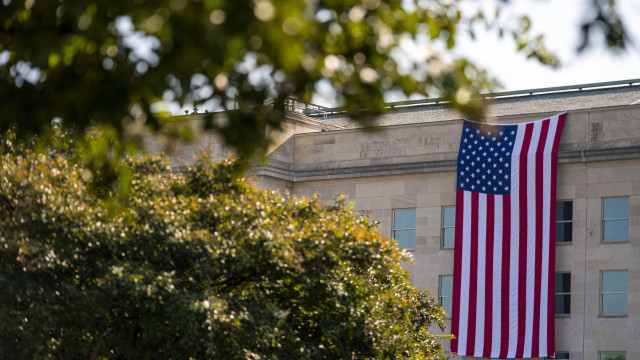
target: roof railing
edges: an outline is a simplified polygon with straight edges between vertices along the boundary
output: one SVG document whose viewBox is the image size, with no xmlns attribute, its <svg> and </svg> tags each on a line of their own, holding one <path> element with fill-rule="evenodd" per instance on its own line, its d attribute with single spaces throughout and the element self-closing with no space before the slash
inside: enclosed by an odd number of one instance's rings
<svg viewBox="0 0 640 360">
<path fill-rule="evenodd" d="M 316 104 L 303 102 L 291 97 L 287 97 L 285 100 L 285 110 L 290 112 L 302 114 L 306 115 L 310 114 L 319 113 L 324 113 L 326 107 Z M 264 106 L 272 107 L 274 102 L 273 100 L 269 100 L 264 103 Z"/>
<path fill-rule="evenodd" d="M 635 79 L 615 81 L 553 87 L 540 88 L 524 90 L 497 92 L 482 94 L 486 99 L 495 99 L 530 96 L 566 92 L 576 92 L 599 89 L 629 86 L 640 86 L 640 78 Z M 423 99 L 402 101 L 389 103 L 385 107 L 389 109 L 417 106 L 428 106 L 442 104 L 450 102 L 445 98 L 427 98 Z M 306 115 L 325 115 L 344 113 L 343 109 L 338 107 L 332 108 L 322 107 L 312 112 L 305 112 Z"/>
</svg>

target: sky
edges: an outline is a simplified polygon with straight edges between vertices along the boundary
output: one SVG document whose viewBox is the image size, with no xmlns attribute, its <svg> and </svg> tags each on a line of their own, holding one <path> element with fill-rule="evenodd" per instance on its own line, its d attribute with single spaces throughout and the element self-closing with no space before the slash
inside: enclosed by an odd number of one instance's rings
<svg viewBox="0 0 640 360">
<path fill-rule="evenodd" d="M 493 91 L 510 91 L 605 82 L 634 79 L 640 79 L 640 8 L 640 0 L 616 0 L 617 6 L 623 18 L 630 41 L 626 50 L 614 51 L 606 47 L 603 39 L 593 38 L 591 46 L 578 54 L 577 49 L 580 43 L 580 27 L 593 0 L 508 0 L 503 8 L 501 18 L 505 22 L 524 14 L 530 17 L 532 26 L 531 34 L 535 36 L 539 34 L 544 35 L 546 47 L 559 57 L 562 66 L 556 69 L 541 64 L 535 60 L 528 59 L 522 54 L 517 52 L 515 42 L 507 37 L 499 38 L 496 32 L 477 29 L 476 36 L 473 40 L 463 32 L 457 39 L 452 55 L 463 56 L 488 72 L 490 78 L 496 80 L 501 85 Z M 310 102 L 329 107 L 337 106 L 334 91 L 327 82 L 316 85 L 316 93 Z M 476 11 L 480 6 L 488 15 L 493 13 L 492 6 L 505 3 L 501 1 L 458 0 L 463 11 Z M 166 103 L 173 114 L 180 114 L 194 107 L 188 103 L 182 108 L 175 103 Z M 388 103 L 407 99 L 402 95 L 389 93 L 385 98 Z M 216 111 L 207 104 L 200 104 L 200 110 Z"/>
<path fill-rule="evenodd" d="M 580 53 L 576 50 L 581 43 L 580 27 L 591 8 L 592 0 L 510 0 L 505 3 L 501 1 L 458 0 L 461 10 L 467 14 L 474 14 L 479 8 L 487 14 L 493 14 L 497 4 L 503 5 L 500 18 L 502 23 L 514 22 L 521 15 L 527 15 L 531 20 L 531 36 L 543 35 L 546 47 L 560 59 L 561 67 L 555 68 L 541 64 L 536 60 L 528 59 L 522 54 L 517 52 L 515 41 L 508 37 L 499 38 L 495 30 L 488 31 L 479 27 L 475 28 L 475 39 L 471 39 L 464 31 L 459 31 L 455 46 L 451 52 L 439 50 L 444 60 L 453 56 L 464 56 L 479 67 L 487 71 L 490 79 L 497 80 L 499 86 L 492 91 L 511 91 L 597 83 L 640 78 L 640 6 L 640 0 L 617 0 L 616 3 L 625 23 L 630 41 L 626 50 L 616 51 L 606 47 L 603 38 L 594 36 L 589 47 Z M 316 86 L 317 92 L 312 99 L 313 103 L 330 107 L 336 106 L 334 92 L 327 86 Z M 387 102 L 407 100 L 404 95 L 397 93 L 389 93 L 384 97 Z M 416 95 L 409 98 L 418 100 L 422 96 Z"/>
<path fill-rule="evenodd" d="M 581 22 L 584 18 L 587 6 L 593 0 L 511 0 L 506 11 L 515 15 L 524 13 L 531 18 L 533 34 L 544 34 L 546 46 L 559 57 L 562 65 L 558 70 L 542 65 L 534 60 L 529 60 L 516 52 L 514 42 L 509 39 L 499 39 L 496 34 L 485 32 L 478 33 L 475 41 L 466 36 L 459 39 L 456 45 L 456 53 L 467 57 L 488 71 L 489 75 L 498 80 L 503 86 L 499 91 L 508 91 L 624 80 L 640 78 L 640 11 L 640 0 L 617 0 L 616 2 L 625 22 L 627 30 L 633 42 L 626 51 L 614 52 L 606 48 L 603 41 L 598 42 L 579 54 L 576 50 L 580 43 L 579 32 Z M 468 3 L 473 1 L 464 0 Z"/>
</svg>

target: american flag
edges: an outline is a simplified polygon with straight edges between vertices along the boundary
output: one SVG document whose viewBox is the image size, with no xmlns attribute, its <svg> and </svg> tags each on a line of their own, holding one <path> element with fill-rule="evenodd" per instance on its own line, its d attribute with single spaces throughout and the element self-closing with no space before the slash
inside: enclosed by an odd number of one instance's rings
<svg viewBox="0 0 640 360">
<path fill-rule="evenodd" d="M 547 119 L 514 125 L 488 124 L 464 121 L 457 164 L 456 225 L 455 237 L 452 324 L 452 332 L 455 337 L 451 344 L 451 352 L 466 356 L 502 358 L 525 358 L 554 356 L 554 337 L 555 228 L 553 224 L 555 216 L 557 150 L 566 114 L 562 113 Z"/>
</svg>

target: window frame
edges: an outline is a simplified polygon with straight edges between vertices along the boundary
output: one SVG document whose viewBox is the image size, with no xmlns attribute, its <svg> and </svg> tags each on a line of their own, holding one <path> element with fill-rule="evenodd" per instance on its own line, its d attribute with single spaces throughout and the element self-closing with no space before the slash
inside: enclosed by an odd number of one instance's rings
<svg viewBox="0 0 640 360">
<path fill-rule="evenodd" d="M 441 207 L 441 229 L 440 234 L 441 232 L 440 241 L 440 248 L 443 249 L 454 249 L 455 243 L 455 234 L 454 237 L 454 245 L 452 246 L 445 246 L 445 229 L 454 229 L 454 235 L 455 233 L 455 212 L 456 206 L 454 205 L 447 205 Z M 445 225 L 445 209 L 447 209 L 450 208 L 454 209 L 454 224 L 452 225 Z"/>
<path fill-rule="evenodd" d="M 398 243 L 398 248 L 411 251 L 415 251 L 416 242 L 417 234 L 417 208 L 413 207 L 411 208 L 398 208 L 392 209 L 392 227 L 391 225 L 392 230 L 391 234 L 393 239 Z M 415 210 L 415 228 L 395 228 L 396 216 L 396 211 L 400 211 L 403 210 Z M 399 241 L 396 239 L 395 234 L 396 231 L 401 231 L 403 230 L 414 230 L 414 239 L 413 247 L 408 247 L 404 248 L 399 246 Z"/>
<path fill-rule="evenodd" d="M 626 360 L 626 351 L 599 351 L 598 354 L 598 360 L 602 360 L 602 356 L 605 354 L 610 354 L 617 355 L 621 354 L 624 355 L 624 359 Z"/>
<path fill-rule="evenodd" d="M 603 197 L 601 203 L 601 227 L 600 242 L 605 244 L 628 243 L 630 235 L 630 196 L 612 196 L 610 197 Z M 627 214 L 627 218 L 605 218 L 605 201 L 611 199 L 628 199 Z M 605 223 L 608 221 L 618 221 L 621 220 L 627 220 L 627 239 L 615 240 L 605 240 Z"/>
<path fill-rule="evenodd" d="M 600 274 L 599 305 L 599 317 L 628 317 L 628 296 L 629 292 L 628 288 L 629 282 L 628 273 L 628 269 L 615 269 L 611 270 L 600 270 Z M 603 292 L 603 274 L 609 272 L 625 272 L 627 275 L 627 292 Z M 627 310 L 625 313 L 603 313 L 603 304 L 604 306 L 603 297 L 604 294 L 626 294 Z"/>
<path fill-rule="evenodd" d="M 564 359 L 570 359 L 570 352 L 566 351 L 556 351 L 553 357 L 546 357 L 543 359 L 547 360 Z M 554 357 L 557 356 L 559 354 L 565 354 L 568 356 L 565 358 L 560 358 Z"/>
<path fill-rule="evenodd" d="M 557 236 L 556 239 L 555 244 L 563 246 L 564 245 L 568 245 L 573 244 L 573 223 L 574 217 L 573 219 L 574 210 L 573 203 L 574 203 L 573 199 L 567 199 L 569 200 L 562 199 L 560 200 L 556 200 L 556 205 L 561 202 L 570 202 L 571 204 L 571 220 L 555 220 L 555 227 L 556 227 L 555 231 L 557 231 L 557 227 L 559 223 L 565 224 L 566 223 L 571 223 L 571 241 L 564 241 L 558 242 Z"/>
<path fill-rule="evenodd" d="M 442 275 L 439 275 L 438 280 L 438 301 L 440 306 L 442 307 L 442 299 L 445 298 L 449 298 L 453 299 L 453 275 L 451 274 L 446 274 Z M 445 278 L 451 278 L 452 280 L 452 284 L 451 295 L 446 295 L 446 296 L 442 294 L 443 287 L 442 284 L 442 279 Z M 447 312 L 446 313 L 446 319 L 450 319 L 451 317 L 451 313 Z M 452 307 L 453 305 L 453 300 L 452 302 Z M 452 313 L 452 308 L 451 311 Z"/>
<path fill-rule="evenodd" d="M 565 271 L 559 271 L 555 273 L 556 275 L 561 274 L 569 274 L 569 292 L 565 293 L 566 292 L 559 293 L 555 292 L 555 288 L 554 291 L 554 296 L 560 295 L 569 296 L 569 304 L 571 304 L 571 287 L 572 279 L 571 272 Z M 569 312 L 567 313 L 560 313 L 562 314 L 555 313 L 555 309 L 554 308 L 554 313 L 555 317 L 570 317 L 571 313 L 571 305 L 569 305 Z"/>
</svg>

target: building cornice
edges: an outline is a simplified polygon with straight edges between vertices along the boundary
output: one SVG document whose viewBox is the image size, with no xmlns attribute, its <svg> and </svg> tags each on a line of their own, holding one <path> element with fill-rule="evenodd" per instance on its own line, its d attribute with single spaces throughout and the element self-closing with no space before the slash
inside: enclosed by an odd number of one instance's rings
<svg viewBox="0 0 640 360">
<path fill-rule="evenodd" d="M 380 164 L 364 166 L 305 170 L 290 170 L 268 165 L 261 165 L 253 166 L 250 172 L 250 176 L 265 176 L 292 182 L 316 181 L 367 177 L 416 174 L 439 172 L 456 171 L 456 158 L 451 159 L 392 164 Z M 563 164 L 604 161 L 640 159 L 640 145 L 631 147 L 562 151 L 558 155 L 558 163 Z"/>
</svg>

